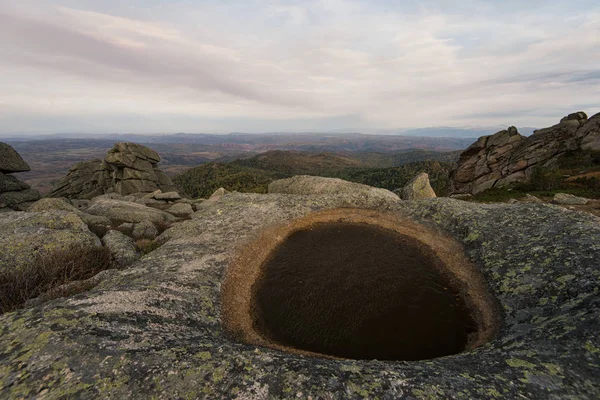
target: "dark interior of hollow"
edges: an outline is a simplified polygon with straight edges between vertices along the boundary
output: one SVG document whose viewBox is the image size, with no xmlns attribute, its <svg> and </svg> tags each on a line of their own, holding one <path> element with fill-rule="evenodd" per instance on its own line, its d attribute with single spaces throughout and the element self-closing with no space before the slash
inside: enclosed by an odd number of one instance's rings
<svg viewBox="0 0 600 400">
<path fill-rule="evenodd" d="M 427 246 L 415 239 L 387 229 L 371 225 L 336 222 L 317 224 L 311 228 L 294 232 L 276 248 L 263 265 L 261 276 L 253 287 L 253 328 L 270 340 L 287 347 L 349 359 L 410 360 L 429 359 L 462 352 L 469 343 L 469 336 L 476 331 L 476 325 L 460 293 L 444 270 L 444 264 Z"/>
</svg>

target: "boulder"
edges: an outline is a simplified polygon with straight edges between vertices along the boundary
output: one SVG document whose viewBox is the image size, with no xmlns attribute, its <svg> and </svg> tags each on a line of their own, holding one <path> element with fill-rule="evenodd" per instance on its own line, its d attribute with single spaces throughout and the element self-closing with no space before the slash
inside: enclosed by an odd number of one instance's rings
<svg viewBox="0 0 600 400">
<path fill-rule="evenodd" d="M 543 203 L 543 201 L 537 197 L 529 194 L 526 194 L 526 195 L 523 200 L 523 201 L 531 203 Z"/>
<path fill-rule="evenodd" d="M 29 189 L 26 190 L 0 193 L 0 209 L 4 208 L 8 208 L 19 211 L 24 211 L 28 209 L 34 202 L 40 199 L 41 195 L 37 190 Z"/>
<path fill-rule="evenodd" d="M 422 200 L 429 199 L 437 197 L 433 189 L 430 184 L 429 177 L 427 173 L 420 173 L 407 184 L 402 190 L 402 194 L 401 198 L 404 200 Z"/>
<path fill-rule="evenodd" d="M 153 198 L 157 200 L 166 201 L 173 201 L 181 199 L 181 196 L 176 192 L 168 192 L 164 193 L 157 193 L 153 195 Z"/>
<path fill-rule="evenodd" d="M 8 174 L 15 172 L 24 172 L 30 170 L 29 166 L 13 148 L 7 144 L 0 142 L 0 212 L 13 211 L 11 210 L 24 211 L 34 202 L 42 198 L 38 191 L 31 189 L 29 185 Z"/>
<path fill-rule="evenodd" d="M 125 222 L 134 223 L 138 223 L 147 220 L 155 224 L 159 224 L 165 222 L 175 222 L 177 218 L 166 212 L 135 203 L 126 201 L 105 199 L 94 199 L 91 206 L 86 210 L 88 214 L 104 216 L 108 218 L 114 223 L 121 223 Z"/>
<path fill-rule="evenodd" d="M 63 211 L 48 211 L 44 212 L 32 212 L 4 213 L 0 214 L 0 270 L 7 268 L 17 269 L 34 261 L 38 255 L 66 249 L 76 246 L 101 246 L 100 240 L 89 229 L 77 214 Z"/>
<path fill-rule="evenodd" d="M 160 157 L 157 152 L 145 146 L 139 144 L 128 142 L 120 142 L 115 144 L 113 148 L 108 152 L 107 157 L 115 155 L 127 156 L 132 155 L 134 160 L 139 159 L 147 161 L 153 164 L 160 162 Z M 125 167 L 129 165 L 124 164 Z"/>
<path fill-rule="evenodd" d="M 217 189 L 209 198 L 209 200 L 215 201 L 219 199 L 228 192 L 227 190 L 221 187 L 222 188 Z"/>
<path fill-rule="evenodd" d="M 0 193 L 9 192 L 15 192 L 30 189 L 30 186 L 24 182 L 20 181 L 16 178 L 10 175 L 6 175 L 0 172 Z"/>
<path fill-rule="evenodd" d="M 31 205 L 28 210 L 30 212 L 58 211 L 71 212 L 77 214 L 84 214 L 66 200 L 62 198 L 43 198 Z"/>
<path fill-rule="evenodd" d="M 160 209 L 168 208 L 168 203 L 165 201 L 156 200 L 151 198 L 140 198 L 135 200 L 136 203 L 151 207 L 157 208 Z"/>
<path fill-rule="evenodd" d="M 81 211 L 85 210 L 86 209 L 91 205 L 91 201 L 89 200 L 71 199 L 70 202 L 74 207 Z"/>
<path fill-rule="evenodd" d="M 526 194 L 524 198 L 523 197 L 523 201 L 530 203 L 543 203 L 544 201 L 537 197 L 530 194 Z"/>
<path fill-rule="evenodd" d="M 142 197 L 142 199 L 154 199 L 154 196 L 158 194 L 162 193 L 162 190 L 158 189 L 157 190 L 151 193 L 145 194 Z"/>
<path fill-rule="evenodd" d="M 267 195 L 230 193 L 225 202 L 206 204 L 194 219 L 178 224 L 158 237 L 164 245 L 135 263 L 135 268 L 120 271 L 89 292 L 0 316 L 1 398 L 71 397 L 76 398 L 272 398 L 281 399 L 314 398 L 378 398 L 382 399 L 459 398 L 531 399 L 599 398 L 600 312 L 597 289 L 600 250 L 600 220 L 588 214 L 569 212 L 555 206 L 540 204 L 479 204 L 439 197 L 426 202 L 381 202 L 371 196 L 338 195 Z M 412 362 L 338 359 L 296 354 L 248 344 L 225 331 L 221 322 L 222 298 L 220 289 L 241 248 L 274 225 L 286 226 L 296 219 L 318 212 L 346 207 L 403 216 L 446 233 L 464 245 L 468 255 L 485 277 L 487 286 L 496 299 L 504 321 L 491 342 L 461 354 Z"/>
<path fill-rule="evenodd" d="M 158 185 L 154 182 L 146 180 L 124 180 L 122 181 L 117 181 L 115 185 L 115 192 L 120 194 L 125 195 L 136 193 L 140 193 L 151 192 L 157 189 Z"/>
<path fill-rule="evenodd" d="M 191 205 L 186 203 L 177 203 L 179 204 L 175 204 L 165 211 L 177 217 L 186 218 L 184 217 L 189 217 L 194 211 Z"/>
<path fill-rule="evenodd" d="M 118 231 L 127 235 L 128 236 L 133 236 L 133 231 L 135 224 L 133 223 L 121 223 L 117 228 Z"/>
<path fill-rule="evenodd" d="M 137 223 L 133 226 L 132 234 L 133 238 L 137 240 L 142 239 L 154 240 L 158 236 L 159 232 L 153 223 L 147 220 Z"/>
<path fill-rule="evenodd" d="M 551 203 L 563 205 L 584 205 L 588 204 L 589 200 L 590 199 L 575 196 L 570 194 L 560 193 L 556 193 Z"/>
<path fill-rule="evenodd" d="M 111 230 L 101 239 L 104 246 L 109 249 L 114 264 L 120 268 L 124 268 L 132 264 L 141 257 L 140 253 L 137 250 L 133 239 L 116 230 Z"/>
<path fill-rule="evenodd" d="M 329 178 L 310 176 L 294 176 L 294 177 L 275 181 L 269 184 L 268 189 L 269 193 L 305 195 L 334 195 L 350 197 L 367 197 L 384 201 L 398 201 L 399 197 L 390 191 L 383 189 L 370 187 L 370 186 L 350 182 L 335 178 Z"/>
<path fill-rule="evenodd" d="M 17 152 L 16 150 L 6 143 L 0 142 L 0 173 L 10 173 L 25 172 L 30 171 L 30 167 L 22 158 Z"/>
<path fill-rule="evenodd" d="M 39 212 L 57 210 L 71 212 L 77 214 L 93 233 L 101 237 L 111 228 L 111 221 L 107 218 L 102 216 L 92 215 L 81 211 L 62 198 L 45 198 L 36 202 L 29 207 L 27 211 L 32 212 Z"/>
<path fill-rule="evenodd" d="M 208 200 L 204 199 L 195 199 L 197 200 L 193 200 L 191 205 L 194 211 L 195 212 L 199 210 L 202 206 L 202 204 L 206 202 Z"/>
</svg>

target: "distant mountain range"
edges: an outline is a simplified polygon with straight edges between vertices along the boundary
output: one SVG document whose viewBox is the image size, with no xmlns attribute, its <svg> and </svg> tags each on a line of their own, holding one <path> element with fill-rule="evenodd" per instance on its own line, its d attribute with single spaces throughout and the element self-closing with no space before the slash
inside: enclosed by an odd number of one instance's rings
<svg viewBox="0 0 600 400">
<path fill-rule="evenodd" d="M 477 138 L 481 136 L 490 135 L 507 128 L 507 126 L 477 127 L 431 127 L 411 129 L 387 130 L 366 130 L 343 129 L 325 132 L 279 132 L 251 133 L 235 132 L 224 134 L 190 133 L 158 134 L 138 134 L 116 133 L 97 134 L 77 133 L 36 134 L 16 133 L 0 133 L 0 137 L 4 140 L 45 140 L 68 139 L 91 139 L 153 143 L 190 143 L 199 144 L 236 143 L 247 142 L 256 143 L 258 138 L 264 138 L 265 142 L 287 138 L 298 137 L 303 139 L 318 137 L 337 138 L 341 137 L 358 138 L 364 136 L 370 137 L 375 136 L 396 136 L 442 138 Z M 536 128 L 530 127 L 520 127 L 519 131 L 522 135 L 529 136 Z"/>
</svg>

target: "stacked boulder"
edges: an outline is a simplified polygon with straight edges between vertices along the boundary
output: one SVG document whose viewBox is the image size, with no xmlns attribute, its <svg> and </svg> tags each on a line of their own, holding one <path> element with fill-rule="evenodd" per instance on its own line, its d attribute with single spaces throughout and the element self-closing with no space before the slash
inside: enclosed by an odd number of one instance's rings
<svg viewBox="0 0 600 400">
<path fill-rule="evenodd" d="M 485 136 L 480 138 L 461 154 L 457 165 L 451 173 L 451 189 L 453 193 L 467 193 L 476 194 L 491 188 L 506 186 L 515 182 L 525 182 L 529 180 L 534 169 L 538 166 L 546 167 L 552 165 L 566 152 L 579 149 L 596 151 L 600 151 L 600 114 L 593 115 L 589 120 L 584 112 L 577 112 L 564 117 L 556 126 L 535 131 L 532 136 L 526 137 L 520 135 L 514 126 L 490 136 Z"/>
<path fill-rule="evenodd" d="M 145 146 L 133 143 L 120 142 L 115 144 L 103 160 L 94 160 L 77 163 L 71 169 L 67 175 L 58 182 L 54 190 L 50 193 L 49 197 L 65 197 L 71 199 L 90 199 L 108 193 L 114 193 L 125 196 L 137 193 L 151 193 L 157 190 L 165 192 L 177 191 L 171 180 L 157 167 L 160 157 L 155 151 Z"/>
<path fill-rule="evenodd" d="M 16 210 L 17 211 L 24 211 L 34 202 L 40 199 L 40 193 L 32 188 L 27 184 L 9 174 L 30 171 L 30 167 L 12 147 L 7 144 L 0 142 L 0 212 Z"/>
</svg>

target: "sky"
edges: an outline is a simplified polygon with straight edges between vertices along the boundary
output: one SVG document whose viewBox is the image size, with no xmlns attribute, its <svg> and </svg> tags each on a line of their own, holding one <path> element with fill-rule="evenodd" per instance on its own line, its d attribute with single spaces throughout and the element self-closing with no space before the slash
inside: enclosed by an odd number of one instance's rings
<svg viewBox="0 0 600 400">
<path fill-rule="evenodd" d="M 101 0 L 0 0 L 0 133 L 123 133 L 323 131 L 350 130 L 366 132 L 437 126 L 486 126 L 509 125 L 543 127 L 555 124 L 563 116 L 581 109 L 591 115 L 600 111 L 600 3 L 596 0 L 545 1 L 531 0 L 394 1 L 390 0 Z"/>
</svg>

